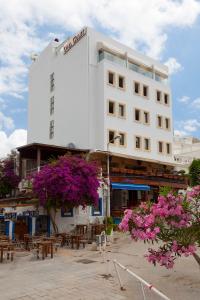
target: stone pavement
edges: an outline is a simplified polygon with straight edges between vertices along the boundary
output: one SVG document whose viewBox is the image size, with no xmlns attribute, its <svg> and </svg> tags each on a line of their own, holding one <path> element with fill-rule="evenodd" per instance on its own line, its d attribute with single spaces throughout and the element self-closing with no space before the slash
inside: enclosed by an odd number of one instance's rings
<svg viewBox="0 0 200 300">
<path fill-rule="evenodd" d="M 142 295 L 141 284 L 133 278 L 126 272 L 120 269 L 121 278 L 126 290 L 122 292 L 119 288 L 116 273 L 112 263 L 105 263 L 106 260 L 113 260 L 115 258 L 125 266 L 145 279 L 159 289 L 171 299 L 176 300 L 200 300 L 200 290 L 199 269 L 196 263 L 192 257 L 179 259 L 175 265 L 174 270 L 167 270 L 162 267 L 154 267 L 144 259 L 144 255 L 149 246 L 139 242 L 135 243 L 127 236 L 119 234 L 113 244 L 107 248 L 107 253 L 104 260 L 98 251 L 91 251 L 89 244 L 85 249 L 76 250 L 66 249 L 60 249 L 53 259 L 38 260 L 30 253 L 26 256 L 19 257 L 19 255 L 15 257 L 14 262 L 5 262 L 0 265 L 0 300 L 26 300 L 35 299 L 50 300 L 54 299 L 59 300 L 109 300 L 113 299 L 118 300 L 123 300 L 127 299 L 140 300 L 144 299 Z M 145 287 L 146 300 L 157 300 L 161 299 Z M 108 274 L 113 275 L 108 278 Z"/>
<path fill-rule="evenodd" d="M 80 250 L 75 250 L 61 249 L 54 259 L 36 260 L 31 254 L 24 257 L 16 257 L 14 262 L 4 262 L 4 264 L 0 265 L 0 299 L 4 300 L 11 299 L 16 300 L 35 299 L 50 300 L 55 299 L 86 300 L 107 300 L 112 299 L 121 300 L 128 299 L 126 293 L 120 291 L 116 279 L 112 277 L 106 278 L 107 267 L 99 253 L 82 249 Z"/>
</svg>

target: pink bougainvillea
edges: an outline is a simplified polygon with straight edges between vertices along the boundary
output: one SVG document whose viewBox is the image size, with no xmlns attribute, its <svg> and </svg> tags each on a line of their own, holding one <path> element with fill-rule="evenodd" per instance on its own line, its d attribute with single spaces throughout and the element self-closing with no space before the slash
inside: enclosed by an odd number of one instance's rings
<svg viewBox="0 0 200 300">
<path fill-rule="evenodd" d="M 193 255 L 199 264 L 196 252 L 197 248 L 200 244 L 200 186 L 196 186 L 192 190 L 187 192 L 185 196 L 181 195 L 174 195 L 173 193 L 169 193 L 166 195 L 159 195 L 157 203 L 143 203 L 135 210 L 126 210 L 122 221 L 119 226 L 120 229 L 125 232 L 129 231 L 132 237 L 135 241 L 140 240 L 147 242 L 161 242 L 161 246 L 156 250 L 149 248 L 149 253 L 145 255 L 148 261 L 156 265 L 157 263 L 168 268 L 172 268 L 175 260 L 178 256 L 186 256 Z"/>
<path fill-rule="evenodd" d="M 98 169 L 95 163 L 88 162 L 81 158 L 77 157 L 62 156 L 58 160 L 54 162 L 44 166 L 41 171 L 33 176 L 33 183 L 32 185 L 34 193 L 39 200 L 41 205 L 45 207 L 45 206 L 49 205 L 50 201 L 51 206 L 60 207 L 65 206 L 72 207 L 82 205 L 82 206 L 91 205 L 96 205 L 98 201 L 98 193 L 97 191 L 99 186 L 98 173 Z"/>
</svg>

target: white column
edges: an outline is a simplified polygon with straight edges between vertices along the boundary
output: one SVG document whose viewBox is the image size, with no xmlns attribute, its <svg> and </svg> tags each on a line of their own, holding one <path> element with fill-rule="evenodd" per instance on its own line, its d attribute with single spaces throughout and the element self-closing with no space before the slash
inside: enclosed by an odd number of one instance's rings
<svg viewBox="0 0 200 300">
<path fill-rule="evenodd" d="M 35 235 L 36 229 L 36 217 L 32 217 L 32 235 Z"/>
<path fill-rule="evenodd" d="M 9 237 L 12 241 L 13 233 L 13 221 L 10 220 L 9 223 Z"/>
</svg>

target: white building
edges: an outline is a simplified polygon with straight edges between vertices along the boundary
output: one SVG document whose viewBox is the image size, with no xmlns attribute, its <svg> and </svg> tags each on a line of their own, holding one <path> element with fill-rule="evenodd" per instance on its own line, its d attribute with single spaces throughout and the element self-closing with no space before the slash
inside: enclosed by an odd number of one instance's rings
<svg viewBox="0 0 200 300">
<path fill-rule="evenodd" d="M 89 28 L 84 28 L 77 34 L 62 43 L 55 41 L 51 42 L 39 56 L 34 56 L 34 60 L 30 68 L 29 96 L 28 143 L 42 143 L 66 146 L 73 143 L 77 148 L 107 150 L 108 141 L 113 141 L 114 136 L 120 135 L 122 139 L 116 139 L 114 143 L 110 143 L 110 150 L 115 153 L 123 154 L 131 157 L 168 163 L 173 163 L 172 147 L 173 139 L 172 100 L 168 77 L 168 70 L 166 66 L 148 57 L 138 53 L 132 49 Z"/>
<path fill-rule="evenodd" d="M 174 139 L 173 150 L 174 148 L 174 157 L 175 161 L 180 165 L 176 167 L 178 171 L 179 170 L 184 170 L 187 172 L 189 167 L 193 160 L 194 159 L 200 159 L 200 140 L 191 136 L 187 137 L 183 137 L 175 136 Z"/>
</svg>

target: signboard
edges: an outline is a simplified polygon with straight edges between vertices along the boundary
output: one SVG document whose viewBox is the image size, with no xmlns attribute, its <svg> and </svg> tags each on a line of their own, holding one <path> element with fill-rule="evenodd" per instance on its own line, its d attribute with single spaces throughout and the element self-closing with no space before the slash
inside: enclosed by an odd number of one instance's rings
<svg viewBox="0 0 200 300">
<path fill-rule="evenodd" d="M 86 34 L 87 33 L 87 29 L 85 28 L 83 28 L 80 32 L 73 37 L 69 39 L 63 47 L 64 51 L 64 55 L 68 53 Z"/>
<path fill-rule="evenodd" d="M 15 212 L 8 212 L 4 214 L 4 220 L 16 220 L 17 218 L 17 213 Z"/>
</svg>

